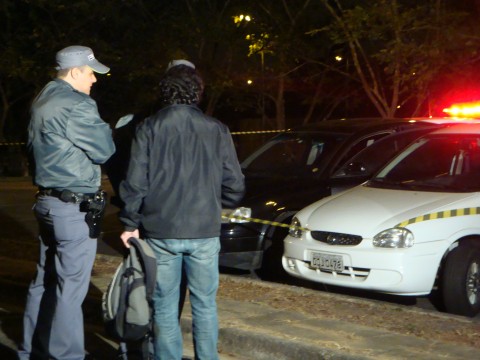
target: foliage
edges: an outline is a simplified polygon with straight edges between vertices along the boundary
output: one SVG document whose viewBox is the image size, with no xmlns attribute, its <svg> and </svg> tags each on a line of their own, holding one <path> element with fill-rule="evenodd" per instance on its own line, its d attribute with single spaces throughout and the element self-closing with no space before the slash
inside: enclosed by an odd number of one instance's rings
<svg viewBox="0 0 480 360">
<path fill-rule="evenodd" d="M 28 116 L 23 109 L 27 108 L 34 96 L 55 73 L 54 66 L 54 55 L 60 48 L 75 44 L 89 46 L 94 50 L 96 57 L 112 68 L 110 77 L 98 76 L 98 83 L 93 90 L 93 95 L 100 104 L 100 110 L 114 117 L 128 111 L 138 110 L 154 98 L 151 89 L 158 80 L 159 67 L 167 61 L 158 54 L 163 55 L 163 49 L 168 46 L 164 41 L 159 41 L 160 35 L 156 30 L 162 20 L 162 13 L 158 2 L 137 0 L 105 0 L 100 4 L 93 0 L 69 2 L 58 0 L 2 0 L 1 27 L 2 45 L 0 61 L 0 86 L 3 103 L 3 121 L 17 117 L 15 127 L 20 130 L 12 136 L 17 137 L 24 137 Z M 146 36 L 139 42 L 141 34 L 153 34 L 156 36 Z M 145 88 L 142 92 L 136 90 L 140 86 Z M 0 125 L 0 138 L 3 136 Z M 107 121 L 112 121 L 107 114 Z M 156 79 L 152 77 L 156 71 Z"/>
<path fill-rule="evenodd" d="M 399 113 L 408 116 L 416 111 L 423 113 L 430 96 L 438 97 L 461 84 L 473 87 L 478 59 L 478 13 L 480 1 L 427 0 L 420 2 L 413 0 L 277 0 L 172 0 L 80 0 L 68 2 L 64 0 L 0 0 L 0 141 L 25 139 L 29 105 L 34 96 L 54 74 L 54 55 L 59 49 L 74 44 L 90 46 L 100 60 L 112 68 L 110 76 L 99 76 L 92 95 L 97 100 L 102 117 L 113 125 L 119 117 L 127 113 L 156 111 L 157 82 L 171 58 L 186 58 L 194 62 L 204 78 L 206 87 L 201 107 L 234 128 L 242 128 L 242 118 L 259 118 L 257 127 L 281 128 L 332 116 L 371 115 L 392 116 Z M 239 14 L 251 15 L 250 21 L 239 21 Z M 374 105 L 367 106 L 366 98 Z"/>
<path fill-rule="evenodd" d="M 326 32 L 334 44 L 344 51 L 344 56 L 348 57 L 352 65 L 348 75 L 357 80 L 381 116 L 392 117 L 396 115 L 398 109 L 408 105 L 411 113 L 405 116 L 417 113 L 428 100 L 429 88 L 442 72 L 449 71 L 452 64 L 457 64 L 463 59 L 470 57 L 473 44 L 468 35 L 469 29 L 464 26 L 467 14 L 446 7 L 445 2 L 438 0 L 430 0 L 421 2 L 394 0 L 362 1 L 358 2 L 334 0 L 335 1 L 321 0 L 332 17 L 332 22 L 327 26 L 315 29 L 310 33 Z"/>
</svg>

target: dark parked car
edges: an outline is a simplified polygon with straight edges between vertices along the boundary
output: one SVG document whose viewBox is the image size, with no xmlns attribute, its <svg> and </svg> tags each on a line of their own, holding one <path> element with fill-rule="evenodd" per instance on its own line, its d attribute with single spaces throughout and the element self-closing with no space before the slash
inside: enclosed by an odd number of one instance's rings
<svg viewBox="0 0 480 360">
<path fill-rule="evenodd" d="M 285 224 L 289 224 L 294 214 L 307 205 L 328 195 L 357 185 L 367 180 L 395 154 L 415 139 L 429 131 L 439 128 L 440 124 L 404 119 L 366 119 L 330 120 L 284 132 L 274 137 L 242 162 L 242 167 L 246 180 L 247 192 L 240 206 L 235 209 L 225 210 L 225 214 L 241 215 L 250 218 Z M 220 267 L 247 270 L 264 278 L 275 278 L 282 274 L 281 258 L 283 251 L 283 240 L 288 232 L 288 227 L 274 226 L 267 223 L 224 219 L 222 226 L 220 261 Z M 402 134 L 395 137 L 391 134 Z M 379 141 L 382 137 L 387 141 Z"/>
</svg>

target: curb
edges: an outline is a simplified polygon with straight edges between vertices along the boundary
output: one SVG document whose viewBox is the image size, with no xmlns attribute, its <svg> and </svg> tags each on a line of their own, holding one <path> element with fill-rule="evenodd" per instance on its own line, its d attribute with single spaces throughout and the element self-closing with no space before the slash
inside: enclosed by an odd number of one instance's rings
<svg viewBox="0 0 480 360">
<path fill-rule="evenodd" d="M 304 344 L 298 341 L 281 339 L 277 337 L 263 334 L 259 336 L 244 330 L 226 327 L 220 327 L 218 343 L 220 354 L 223 348 L 234 354 L 241 354 L 242 358 L 260 360 L 269 360 L 273 359 L 278 360 L 304 359 L 315 360 L 333 359 L 338 360 L 371 360 L 371 358 L 362 357 L 357 355 L 353 356 L 337 351 L 311 345 Z M 181 322 L 182 333 L 185 341 L 192 341 L 192 335 L 191 318 L 189 317 L 182 317 Z"/>
<path fill-rule="evenodd" d="M 303 359 L 319 360 L 324 359 L 355 360 L 372 359 L 356 355 L 354 356 L 340 351 L 303 343 L 300 341 L 285 339 L 266 334 L 256 334 L 244 329 L 223 326 L 219 321 L 219 331 L 218 344 L 220 353 L 225 352 L 236 354 L 241 354 L 242 358 L 261 360 L 269 360 L 273 359 L 280 360 Z M 192 342 L 192 319 L 187 298 L 180 321 L 184 342 Z M 105 262 L 113 264 L 118 264 L 121 260 L 121 255 L 115 256 L 101 254 L 97 254 L 97 261 Z M 241 279 L 220 273 L 220 278 L 227 279 L 236 282 L 245 282 L 254 284 L 257 282 L 251 279 Z M 101 301 L 101 297 L 91 294 L 86 301 Z M 268 287 L 281 287 L 284 285 L 276 284 L 267 284 Z"/>
</svg>

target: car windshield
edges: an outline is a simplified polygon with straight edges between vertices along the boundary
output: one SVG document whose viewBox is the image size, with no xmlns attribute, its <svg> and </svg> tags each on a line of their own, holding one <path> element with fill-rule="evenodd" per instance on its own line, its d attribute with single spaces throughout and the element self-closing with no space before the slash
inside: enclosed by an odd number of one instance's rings
<svg viewBox="0 0 480 360">
<path fill-rule="evenodd" d="M 258 150 L 242 162 L 242 168 L 245 174 L 261 176 L 285 176 L 289 177 L 302 176 L 306 174 L 313 174 L 319 171 L 323 161 L 329 157 L 346 139 L 347 135 L 343 134 L 321 133 L 314 134 L 292 133 L 286 133 L 277 136 L 268 142 Z"/>
<path fill-rule="evenodd" d="M 342 166 L 339 170 L 334 173 L 333 178 L 339 178 L 353 176 L 371 176 L 375 173 L 389 160 L 396 154 L 400 152 L 404 148 L 422 135 L 437 128 L 424 128 L 392 134 L 376 141 L 372 144 L 361 151 Z"/>
<path fill-rule="evenodd" d="M 396 157 L 367 184 L 369 186 L 387 188 L 399 188 L 408 190 L 431 191 L 464 192 L 480 191 L 480 135 L 445 134 L 427 137 L 417 140 Z"/>
</svg>

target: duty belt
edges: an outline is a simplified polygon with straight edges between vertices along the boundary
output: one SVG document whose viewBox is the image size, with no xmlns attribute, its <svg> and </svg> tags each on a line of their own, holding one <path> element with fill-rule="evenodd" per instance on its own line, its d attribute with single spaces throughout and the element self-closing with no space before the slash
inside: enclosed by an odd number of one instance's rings
<svg viewBox="0 0 480 360">
<path fill-rule="evenodd" d="M 94 198 L 95 193 L 83 193 L 73 192 L 67 189 L 62 190 L 50 189 L 40 189 L 37 194 L 37 196 L 42 196 L 42 195 L 55 197 L 66 203 L 80 203 L 84 201 L 88 201 Z"/>
</svg>

